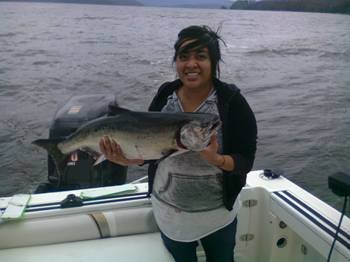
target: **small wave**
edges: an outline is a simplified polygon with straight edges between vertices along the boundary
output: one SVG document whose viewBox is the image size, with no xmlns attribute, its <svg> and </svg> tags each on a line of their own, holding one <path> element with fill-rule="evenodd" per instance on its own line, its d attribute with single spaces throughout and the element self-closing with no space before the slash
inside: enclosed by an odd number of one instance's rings
<svg viewBox="0 0 350 262">
<path fill-rule="evenodd" d="M 5 90 L 0 92 L 0 93 L 3 98 L 6 97 L 13 97 L 17 95 L 18 93 L 18 88 L 14 89 L 16 90 Z M 2 86 L 0 86 L 0 87 L 4 87 Z"/>
<path fill-rule="evenodd" d="M 96 71 L 96 76 L 99 77 L 109 77 L 111 76 L 116 77 L 118 78 L 123 77 L 125 76 L 118 71 L 108 71 L 110 72 L 102 71 L 98 71 L 97 73 Z"/>
<path fill-rule="evenodd" d="M 332 51 L 321 51 L 319 57 L 322 58 L 329 58 L 333 59 L 336 58 L 345 59 L 349 59 L 350 55 L 350 50 L 345 50 L 343 51 L 334 52 Z"/>
<path fill-rule="evenodd" d="M 0 68 L 0 74 L 4 74 L 12 70 L 10 69 L 12 68 L 10 68 L 2 67 L 4 68 Z"/>
<path fill-rule="evenodd" d="M 18 93 L 18 89 L 19 91 L 23 86 L 18 84 L 14 84 L 2 83 L 0 81 L 0 94 L 2 98 L 8 94 L 12 94 L 10 95 L 16 94 Z"/>
<path fill-rule="evenodd" d="M 51 65 L 58 64 L 61 62 L 57 61 L 36 61 L 31 64 L 33 65 L 38 66 L 42 66 Z"/>
<path fill-rule="evenodd" d="M 44 65 L 51 64 L 51 62 L 45 61 L 36 61 L 32 63 L 32 65 L 39 66 Z"/>
<path fill-rule="evenodd" d="M 87 20 L 102 20 L 100 21 L 105 20 L 113 19 L 110 17 L 103 17 L 87 16 L 83 16 L 85 17 L 79 17 L 74 19 L 78 21 Z"/>
<path fill-rule="evenodd" d="M 38 49 L 38 50 L 33 49 L 29 49 L 22 52 L 18 53 L 17 53 L 12 56 L 17 57 L 28 57 L 38 55 L 48 55 L 48 52 L 46 50 L 42 50 Z"/>
<path fill-rule="evenodd" d="M 5 37 L 3 38 L 10 37 L 14 37 L 20 34 L 21 33 L 9 32 L 11 33 L 0 34 L 0 37 Z"/>
<path fill-rule="evenodd" d="M 151 65 L 151 61 L 150 60 L 142 59 L 136 59 L 135 62 L 136 64 L 145 65 Z"/>
<path fill-rule="evenodd" d="M 101 43 L 99 41 L 95 40 L 83 40 L 85 41 L 80 41 L 80 44 L 94 44 Z"/>
<path fill-rule="evenodd" d="M 0 49 L 0 53 L 10 53 L 16 50 L 13 49 L 10 49 L 4 48 L 5 49 Z"/>
<path fill-rule="evenodd" d="M 281 49 L 265 48 L 261 48 L 263 49 L 253 50 L 245 52 L 247 55 L 256 56 L 301 56 L 299 55 L 306 56 L 316 56 L 320 58 L 346 58 L 350 57 L 350 50 L 336 51 L 331 51 L 319 49 L 311 48 L 287 48 Z"/>
<path fill-rule="evenodd" d="M 246 54 L 251 55 L 273 55 L 282 56 L 297 55 L 301 55 L 318 53 L 320 51 L 319 50 L 311 48 L 291 48 L 279 49 L 267 48 L 263 48 L 257 50 L 247 51 Z"/>
</svg>

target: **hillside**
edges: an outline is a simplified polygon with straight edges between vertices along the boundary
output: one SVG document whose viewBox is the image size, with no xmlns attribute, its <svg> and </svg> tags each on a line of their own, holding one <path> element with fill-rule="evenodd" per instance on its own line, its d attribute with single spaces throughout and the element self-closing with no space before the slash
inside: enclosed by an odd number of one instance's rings
<svg viewBox="0 0 350 262">
<path fill-rule="evenodd" d="M 88 4 L 94 4 L 113 5 L 125 5 L 140 6 L 144 5 L 139 2 L 135 0 L 0 0 L 0 2 L 39 2 L 58 3 L 69 3 Z"/>
<path fill-rule="evenodd" d="M 140 2 L 146 6 L 154 6 L 173 7 L 177 7 L 206 8 L 220 8 L 223 6 L 229 7 L 230 6 L 232 1 L 226 0 L 175 0 L 139 0 Z"/>
<path fill-rule="evenodd" d="M 231 9 L 248 10 L 262 10 L 285 11 L 292 11 L 315 12 L 338 13 L 350 13 L 350 0 L 264 0 L 260 1 L 244 0 L 238 0 L 232 4 Z"/>
</svg>

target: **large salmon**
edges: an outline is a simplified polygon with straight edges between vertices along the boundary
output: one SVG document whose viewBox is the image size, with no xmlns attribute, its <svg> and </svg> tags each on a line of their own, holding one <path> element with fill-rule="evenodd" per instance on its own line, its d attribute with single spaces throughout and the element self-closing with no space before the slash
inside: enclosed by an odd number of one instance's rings
<svg viewBox="0 0 350 262">
<path fill-rule="evenodd" d="M 99 142 L 102 137 L 107 136 L 115 140 L 120 146 L 126 158 L 133 159 L 138 159 L 151 160 L 164 158 L 169 155 L 178 151 L 184 150 L 201 151 L 208 145 L 211 136 L 214 130 L 219 126 L 220 122 L 219 117 L 213 114 L 199 113 L 173 113 L 151 112 L 136 112 L 121 108 L 114 108 L 114 116 L 102 117 L 91 121 L 82 126 L 73 133 L 67 137 L 55 139 L 40 139 L 33 141 L 33 144 L 45 148 L 53 159 L 56 165 L 59 174 L 63 174 L 66 158 L 68 154 L 78 149 L 90 152 L 96 156 L 102 155 L 99 148 Z"/>
</svg>

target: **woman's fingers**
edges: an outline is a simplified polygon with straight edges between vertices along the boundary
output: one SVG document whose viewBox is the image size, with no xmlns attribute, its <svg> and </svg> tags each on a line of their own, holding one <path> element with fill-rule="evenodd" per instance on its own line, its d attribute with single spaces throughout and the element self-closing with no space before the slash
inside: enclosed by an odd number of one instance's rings
<svg viewBox="0 0 350 262">
<path fill-rule="evenodd" d="M 109 161 L 125 166 L 134 164 L 135 165 L 140 165 L 144 163 L 144 159 L 127 159 L 124 155 L 119 144 L 113 139 L 111 139 L 107 136 L 106 136 L 102 138 L 101 139 L 99 143 L 100 149 L 101 151 Z"/>
<path fill-rule="evenodd" d="M 216 144 L 219 142 L 217 140 L 217 136 L 216 131 L 210 138 L 210 144 Z"/>
<path fill-rule="evenodd" d="M 111 151 L 112 155 L 122 155 L 121 149 L 119 145 L 116 141 L 112 139 L 111 144 Z"/>
<path fill-rule="evenodd" d="M 109 137 L 105 136 L 106 137 L 101 138 L 99 142 L 100 149 L 101 151 L 105 156 L 108 160 L 113 160 L 112 158 L 117 155 L 118 151 L 117 146 L 116 148 L 117 143 L 114 141 L 112 142 Z"/>
<path fill-rule="evenodd" d="M 214 133 L 210 138 L 209 145 L 200 152 L 201 157 L 207 161 L 209 163 L 215 165 L 218 161 L 218 157 L 220 156 L 218 153 L 218 149 L 219 147 L 216 133 Z"/>
<path fill-rule="evenodd" d="M 112 155 L 113 153 L 112 143 L 111 142 L 109 137 L 104 137 L 104 143 L 106 150 L 106 154 L 108 155 Z"/>
<path fill-rule="evenodd" d="M 106 149 L 104 144 L 104 140 L 102 137 L 99 142 L 100 151 L 105 155 L 106 155 Z"/>
</svg>

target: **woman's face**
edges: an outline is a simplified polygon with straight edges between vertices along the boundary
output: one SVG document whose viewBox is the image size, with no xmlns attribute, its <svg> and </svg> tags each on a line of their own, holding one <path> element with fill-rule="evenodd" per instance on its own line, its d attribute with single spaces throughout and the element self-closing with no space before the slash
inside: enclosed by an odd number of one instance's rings
<svg viewBox="0 0 350 262">
<path fill-rule="evenodd" d="M 185 51 L 179 52 L 175 60 L 177 73 L 184 86 L 190 88 L 205 88 L 212 85 L 212 81 L 211 62 L 208 50 L 208 48 L 204 48 L 200 49 L 196 49 Z M 184 42 L 180 48 L 192 42 L 194 40 L 190 40 Z"/>
</svg>

